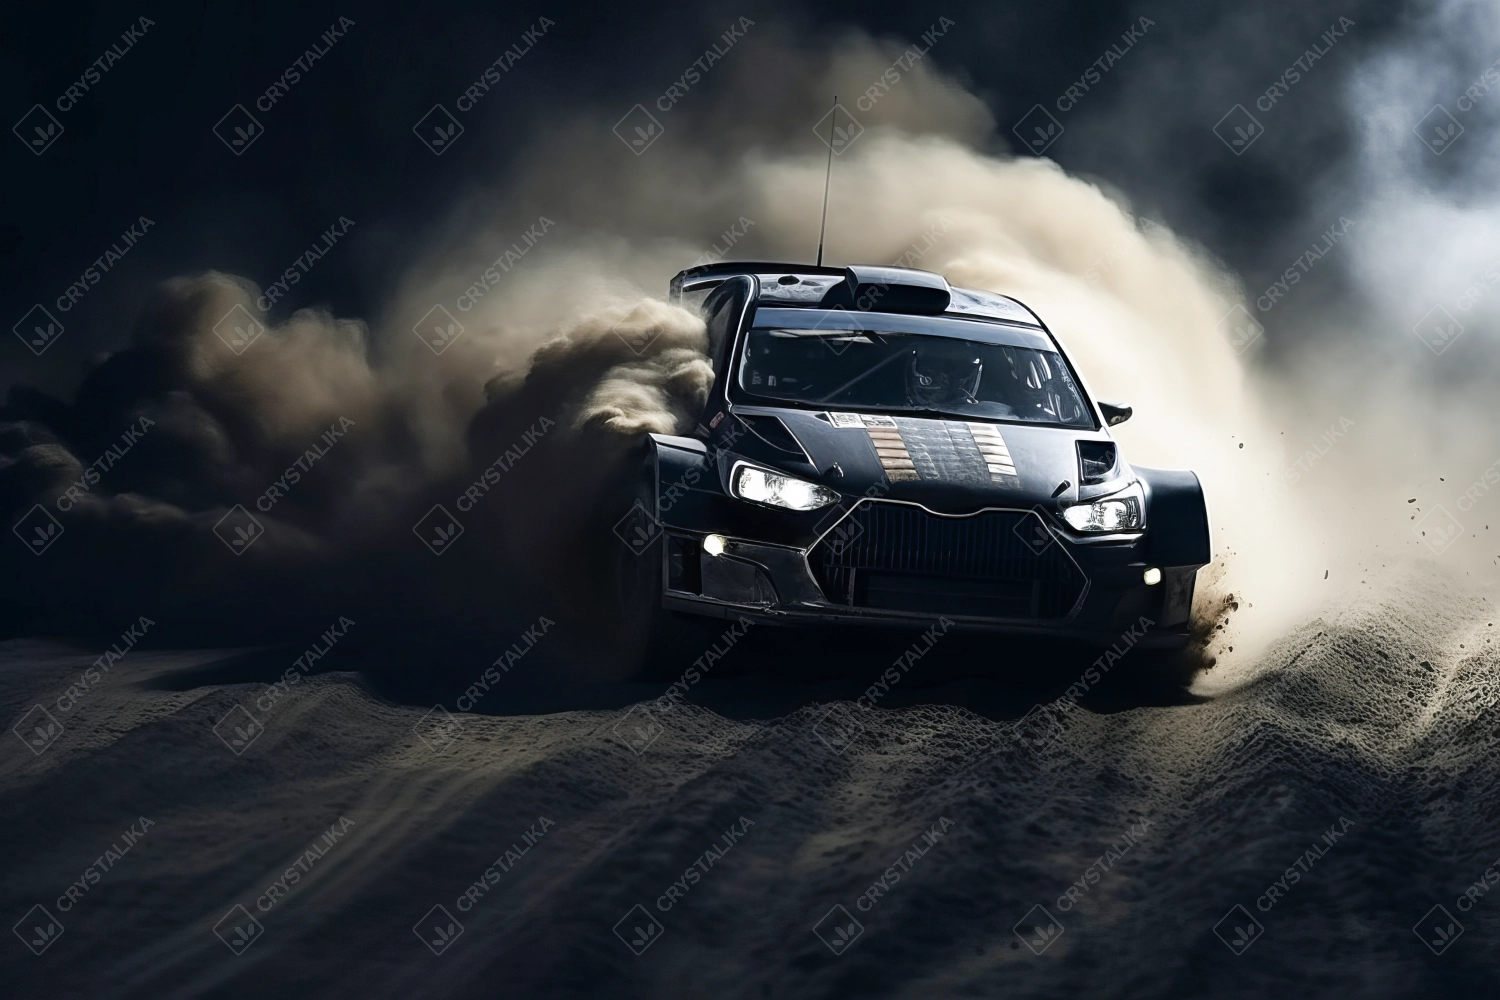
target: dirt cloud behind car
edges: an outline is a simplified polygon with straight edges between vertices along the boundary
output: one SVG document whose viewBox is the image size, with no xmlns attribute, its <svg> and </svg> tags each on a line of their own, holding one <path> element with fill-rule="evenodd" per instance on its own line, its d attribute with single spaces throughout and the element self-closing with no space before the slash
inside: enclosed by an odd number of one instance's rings
<svg viewBox="0 0 1500 1000">
<path fill-rule="evenodd" d="M 95 452 L 144 417 L 152 430 L 58 521 L 64 534 L 40 557 L 10 544 L 2 557 L 12 627 L 37 618 L 63 630 L 148 612 L 162 623 L 160 638 L 244 638 L 297 629 L 372 603 L 401 614 L 479 622 L 504 596 L 535 591 L 586 606 L 601 590 L 569 591 L 569 556 L 589 556 L 583 531 L 636 434 L 691 430 L 710 376 L 697 315 L 659 300 L 668 276 L 698 257 L 730 220 L 755 218 L 735 252 L 749 258 L 806 256 L 815 242 L 824 152 L 802 129 L 748 153 L 726 132 L 682 130 L 628 169 L 607 168 L 610 132 L 586 114 L 547 133 L 498 188 L 461 195 L 377 315 L 366 323 L 307 308 L 280 319 L 257 312 L 251 282 L 215 271 L 167 280 L 115 352 L 88 372 L 71 403 L 18 387 L 5 406 L 0 496 L 11 524 L 55 500 Z M 920 263 L 959 284 L 1002 290 L 1036 306 L 1094 380 L 1096 396 L 1135 403 L 1136 415 L 1119 436 L 1142 463 L 1201 469 L 1213 514 L 1217 559 L 1201 601 L 1214 607 L 1232 590 L 1268 624 L 1300 611 L 1326 542 L 1300 499 L 1274 489 L 1285 460 L 1264 400 L 1280 398 L 1235 353 L 1220 326 L 1240 292 L 1205 253 L 1134 215 L 1119 198 L 1044 161 L 986 153 L 996 129 L 980 101 L 942 74 L 936 59 L 917 64 L 837 165 L 830 209 L 828 260 L 888 264 L 933 231 Z M 878 74 L 896 49 L 853 35 L 831 51 L 826 75 L 760 79 L 747 64 L 725 61 L 722 85 L 682 114 L 704 120 L 769 86 L 786 108 L 815 107 L 834 82 Z M 472 283 L 473 271 L 540 211 L 557 225 L 462 318 L 463 333 L 438 354 L 413 333 L 413 323 Z M 454 517 L 452 550 L 437 558 L 410 531 L 439 505 L 451 504 L 543 418 L 558 424 L 497 476 L 482 501 Z M 350 429 L 255 525 L 237 524 L 239 549 L 214 529 L 277 482 L 334 422 Z M 242 307 L 267 329 L 237 356 L 213 330 L 233 308 Z"/>
</svg>

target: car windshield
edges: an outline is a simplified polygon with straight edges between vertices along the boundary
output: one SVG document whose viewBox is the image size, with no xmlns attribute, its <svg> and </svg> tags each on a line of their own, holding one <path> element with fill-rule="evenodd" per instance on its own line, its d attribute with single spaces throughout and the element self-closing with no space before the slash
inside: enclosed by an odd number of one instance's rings
<svg viewBox="0 0 1500 1000">
<path fill-rule="evenodd" d="M 797 328 L 788 323 L 752 327 L 745 342 L 737 377 L 740 389 L 755 396 L 818 408 L 926 412 L 970 418 L 1092 428 L 1093 420 L 1065 360 L 1055 351 L 1043 348 L 1041 335 L 1029 332 L 1008 336 L 980 324 L 925 317 L 880 316 L 840 312 L 836 321 L 851 328 Z M 1032 340 L 1038 347 L 1005 342 Z M 816 322 L 820 314 L 808 311 L 808 321 Z M 778 309 L 779 319 L 791 311 Z"/>
</svg>

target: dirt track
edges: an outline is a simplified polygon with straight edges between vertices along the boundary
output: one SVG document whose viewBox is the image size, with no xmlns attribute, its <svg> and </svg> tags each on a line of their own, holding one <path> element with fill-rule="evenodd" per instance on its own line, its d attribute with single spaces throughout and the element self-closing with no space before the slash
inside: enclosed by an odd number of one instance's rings
<svg viewBox="0 0 1500 1000">
<path fill-rule="evenodd" d="M 1190 695 L 1116 679 L 1029 743 L 1015 741 L 1016 719 L 1059 692 L 972 677 L 926 682 L 917 669 L 870 710 L 849 705 L 884 665 L 814 684 L 759 674 L 703 680 L 679 709 L 654 711 L 662 731 L 638 754 L 615 733 L 630 708 L 662 688 L 562 683 L 540 648 L 447 730 L 422 721 L 431 702 L 350 671 L 304 676 L 264 712 L 254 705 L 289 664 L 282 655 L 134 650 L 66 713 L 54 701 L 99 654 L 26 639 L 0 646 L 0 696 L 12 720 L 42 702 L 65 726 L 39 757 L 13 736 L 0 759 L 0 809 L 11 859 L 3 906 L 13 922 L 39 903 L 65 928 L 38 958 L 13 939 L 4 962 L 18 995 L 149 996 L 557 996 L 1259 996 L 1293 982 L 1302 996 L 1427 996 L 1458 987 L 1495 993 L 1500 900 L 1456 901 L 1498 856 L 1493 604 L 1457 582 L 1418 570 L 1340 613 L 1309 621 L 1253 663 L 1228 661 L 1198 679 Z M 265 728 L 238 757 L 212 731 L 237 702 L 252 709 Z M 1412 929 L 1438 903 L 1464 928 L 1439 956 Z M 1213 929 L 1238 904 L 1264 928 L 1238 957 Z M 213 930 L 237 903 L 263 927 L 238 955 Z M 842 704 L 864 727 L 841 755 L 825 744 L 829 706 Z M 1038 956 L 1012 929 L 1018 924 L 1036 942 L 1039 904 L 1062 929 Z M 144 816 L 151 825 L 119 859 L 94 862 Z M 838 945 L 838 925 L 856 935 L 838 954 L 812 931 L 839 904 L 847 910 L 818 927 Z M 638 957 L 613 928 L 649 942 Z M 749 642 L 725 659 L 764 655 Z M 879 641 L 899 656 L 904 637 Z"/>
</svg>

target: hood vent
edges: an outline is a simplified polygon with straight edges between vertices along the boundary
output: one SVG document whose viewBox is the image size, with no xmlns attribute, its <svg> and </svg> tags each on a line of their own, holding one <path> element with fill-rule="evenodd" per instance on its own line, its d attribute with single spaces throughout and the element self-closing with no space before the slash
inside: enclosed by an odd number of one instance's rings
<svg viewBox="0 0 1500 1000">
<path fill-rule="evenodd" d="M 736 413 L 735 418 L 756 438 L 776 451 L 811 465 L 811 460 L 798 440 L 780 419 L 773 416 Z"/>
<path fill-rule="evenodd" d="M 1077 445 L 1080 467 L 1080 480 L 1083 485 L 1095 485 L 1106 482 L 1112 477 L 1117 463 L 1117 451 L 1113 442 L 1078 441 Z"/>
</svg>

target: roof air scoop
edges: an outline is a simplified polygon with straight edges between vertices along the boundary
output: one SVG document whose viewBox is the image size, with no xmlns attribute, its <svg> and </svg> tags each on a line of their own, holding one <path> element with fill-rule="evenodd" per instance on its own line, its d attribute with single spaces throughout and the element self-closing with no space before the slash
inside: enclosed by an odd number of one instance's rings
<svg viewBox="0 0 1500 1000">
<path fill-rule="evenodd" d="M 850 266 L 844 268 L 845 278 L 826 293 L 820 304 L 826 307 L 836 306 L 864 311 L 941 314 L 947 309 L 951 300 L 950 286 L 944 277 L 935 273 L 905 268 L 873 266 Z"/>
</svg>

